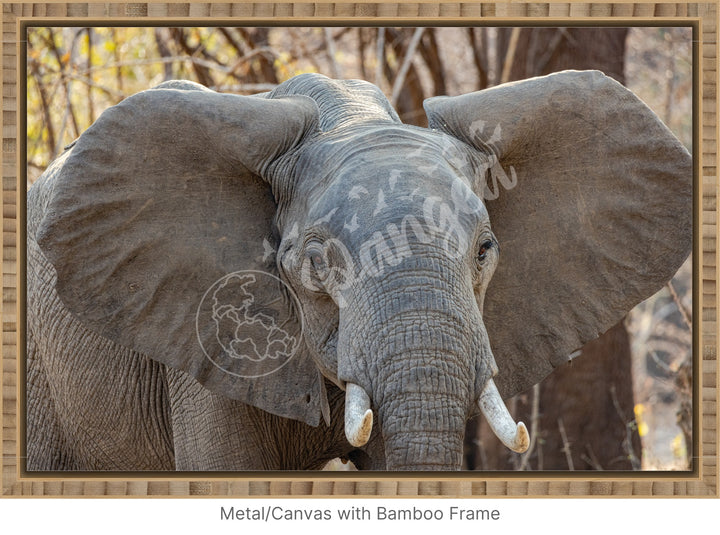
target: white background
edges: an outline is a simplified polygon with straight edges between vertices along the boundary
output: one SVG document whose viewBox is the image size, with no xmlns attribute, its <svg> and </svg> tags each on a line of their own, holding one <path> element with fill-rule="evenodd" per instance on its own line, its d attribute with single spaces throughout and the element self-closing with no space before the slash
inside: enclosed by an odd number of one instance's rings
<svg viewBox="0 0 720 535">
<path fill-rule="evenodd" d="M 692 533 L 694 527 L 706 529 L 719 522 L 720 501 L 715 499 L 658 498 L 654 499 L 616 499 L 604 498 L 582 499 L 524 499 L 518 498 L 496 499 L 473 498 L 469 499 L 255 499 L 251 498 L 223 499 L 126 499 L 9 499 L 0 499 L 0 524 L 4 533 L 28 532 L 33 533 L 129 533 L 170 532 L 174 534 L 191 533 L 332 533 L 340 535 L 386 533 L 437 534 L 439 530 L 450 533 L 521 535 L 542 533 L 592 535 L 606 535 L 636 532 L 655 535 Z M 328 509 L 332 511 L 333 521 L 274 521 L 220 520 L 221 505 L 224 509 L 275 507 L 311 510 Z M 375 512 L 379 506 L 389 509 L 438 509 L 444 512 L 445 521 L 341 521 L 337 519 L 337 509 L 363 506 Z M 473 521 L 447 520 L 452 505 L 468 509 L 499 509 L 500 520 Z"/>
</svg>

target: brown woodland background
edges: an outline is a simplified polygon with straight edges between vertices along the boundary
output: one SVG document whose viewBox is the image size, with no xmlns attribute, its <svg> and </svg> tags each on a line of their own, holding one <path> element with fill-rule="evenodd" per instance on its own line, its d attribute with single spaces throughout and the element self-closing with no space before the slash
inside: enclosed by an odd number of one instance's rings
<svg viewBox="0 0 720 535">
<path fill-rule="evenodd" d="M 245 94 L 267 91 L 298 73 L 320 72 L 334 78 L 362 78 L 380 86 L 406 123 L 427 126 L 421 101 L 434 95 L 456 95 L 515 80 L 566 69 L 598 69 L 619 80 L 641 97 L 691 150 L 692 115 L 691 31 L 681 27 L 605 28 L 525 28 L 295 27 L 273 28 L 243 27 L 189 28 L 40 27 L 27 29 L 27 165 L 28 185 L 41 174 L 48 164 L 107 108 L 134 93 L 170 79 L 191 79 L 218 91 Z M 634 309 L 625 320 L 585 347 L 571 365 L 558 370 L 541 384 L 509 401 L 512 413 L 529 424 L 533 441 L 527 454 L 513 454 L 502 448 L 480 419 L 469 422 L 466 444 L 466 468 L 473 470 L 685 470 L 691 468 L 692 436 L 691 261 L 687 262 L 665 289 Z M 330 468 L 347 468 L 335 462 Z"/>
</svg>

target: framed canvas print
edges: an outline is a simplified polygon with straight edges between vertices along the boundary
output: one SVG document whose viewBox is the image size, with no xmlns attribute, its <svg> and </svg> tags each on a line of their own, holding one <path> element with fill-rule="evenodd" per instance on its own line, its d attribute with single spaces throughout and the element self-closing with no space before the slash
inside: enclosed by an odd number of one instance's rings
<svg viewBox="0 0 720 535">
<path fill-rule="evenodd" d="M 16 301 L 5 300 L 19 314 L 12 328 L 18 395 L 12 407 L 18 421 L 9 493 L 82 494 L 91 480 L 108 494 L 307 495 L 463 495 L 714 494 L 712 463 L 705 462 L 717 428 L 706 427 L 715 407 L 714 342 L 714 189 L 703 173 L 711 150 L 701 106 L 710 91 L 703 75 L 705 12 L 680 8 L 657 19 L 637 21 L 615 4 L 595 20 L 571 20 L 568 5 L 418 4 L 292 4 L 154 4 L 74 5 L 67 14 L 50 5 L 7 9 L 20 34 L 15 85 L 20 121 L 16 145 L 19 174 L 6 200 L 16 199 Z"/>
</svg>

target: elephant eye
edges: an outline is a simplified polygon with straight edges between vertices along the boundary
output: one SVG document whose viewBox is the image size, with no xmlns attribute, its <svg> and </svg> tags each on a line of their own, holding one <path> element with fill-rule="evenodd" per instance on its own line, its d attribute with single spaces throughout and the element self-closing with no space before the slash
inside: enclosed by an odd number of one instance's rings
<svg viewBox="0 0 720 535">
<path fill-rule="evenodd" d="M 325 263 L 322 257 L 322 255 L 318 253 L 313 253 L 310 258 L 313 265 L 316 269 L 320 269 L 324 267 Z"/>
<path fill-rule="evenodd" d="M 321 277 L 327 270 L 327 264 L 324 253 L 320 244 L 314 244 L 306 249 L 306 254 L 311 264 L 317 275 Z"/>
<path fill-rule="evenodd" d="M 322 252 L 318 250 L 309 250 L 308 253 L 308 257 L 312 264 L 315 269 L 320 269 L 325 266 L 325 262 L 323 258 Z"/>
<path fill-rule="evenodd" d="M 485 261 L 488 251 L 492 248 L 493 244 L 492 240 L 487 240 L 482 244 L 478 253 L 478 260 L 481 262 Z"/>
<path fill-rule="evenodd" d="M 301 282 L 305 288 L 315 293 L 325 293 L 324 283 L 329 271 L 326 258 L 327 257 L 323 243 L 316 240 L 313 240 L 304 246 L 304 258 L 301 265 L 299 274 Z"/>
</svg>

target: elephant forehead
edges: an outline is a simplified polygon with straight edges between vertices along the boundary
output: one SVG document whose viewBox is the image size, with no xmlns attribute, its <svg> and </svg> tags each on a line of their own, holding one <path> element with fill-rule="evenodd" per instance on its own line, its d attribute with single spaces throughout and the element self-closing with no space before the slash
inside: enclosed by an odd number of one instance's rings
<svg viewBox="0 0 720 535">
<path fill-rule="evenodd" d="M 486 208 L 463 179 L 444 168 L 433 177 L 404 174 L 400 167 L 386 172 L 376 172 L 367 180 L 359 180 L 352 172 L 341 178 L 321 196 L 308 212 L 307 229 L 317 229 L 322 234 L 329 230 L 330 235 L 340 237 L 349 243 L 355 243 L 359 239 L 377 238 L 378 231 L 393 242 L 435 242 L 439 236 L 444 240 L 451 239 L 466 247 L 477 230 L 483 227 L 489 228 L 489 216 Z"/>
<path fill-rule="evenodd" d="M 432 176 L 444 167 L 456 170 L 454 174 L 471 175 L 477 163 L 477 156 L 465 144 L 445 134 L 406 125 L 377 124 L 360 126 L 322 134 L 304 150 L 298 161 L 299 169 L 313 170 L 313 176 L 337 177 L 350 175 L 356 180 L 371 180 L 378 175 Z"/>
<path fill-rule="evenodd" d="M 399 126 L 367 127 L 323 136 L 311 150 L 307 150 L 294 169 L 299 174 L 303 199 L 307 199 L 304 228 L 320 227 L 330 231 L 330 235 L 363 235 L 380 227 L 394 229 L 413 229 L 416 233 L 435 234 L 434 230 L 455 234 L 454 227 L 472 232 L 481 225 L 489 226 L 487 209 L 471 187 L 476 167 L 466 146 L 445 136 L 423 129 Z"/>
</svg>

